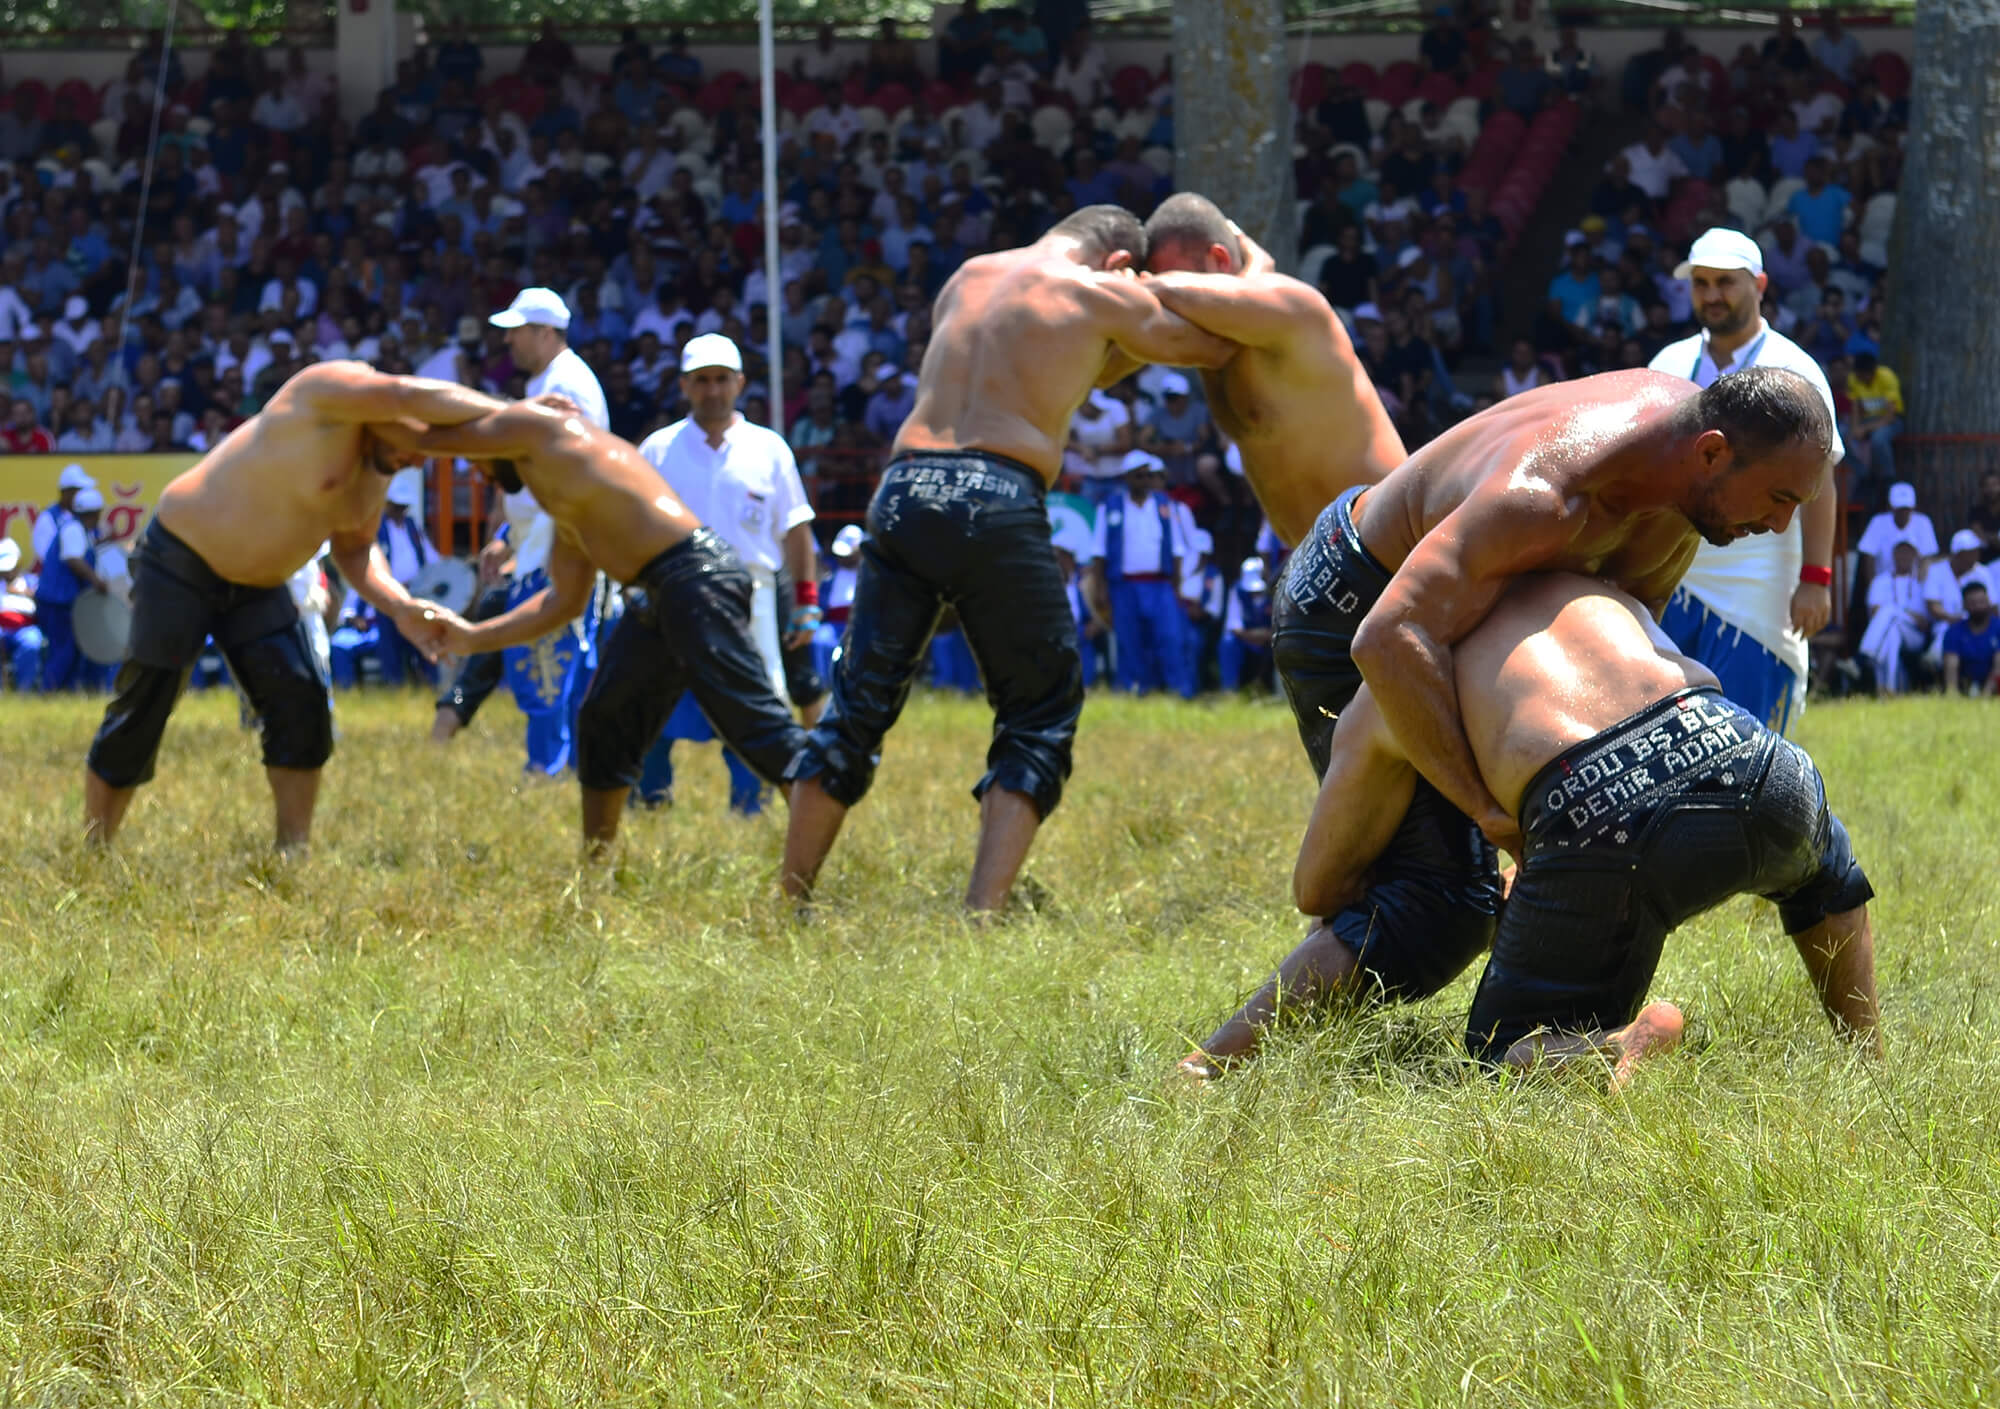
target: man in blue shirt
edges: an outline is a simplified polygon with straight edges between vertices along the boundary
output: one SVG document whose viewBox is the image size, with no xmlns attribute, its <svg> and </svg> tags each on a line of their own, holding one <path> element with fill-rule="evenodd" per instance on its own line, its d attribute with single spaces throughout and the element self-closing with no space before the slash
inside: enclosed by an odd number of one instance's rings
<svg viewBox="0 0 2000 1409">
<path fill-rule="evenodd" d="M 1567 268 L 1557 275 L 1548 285 L 1548 297 L 1564 323 L 1586 326 L 1594 314 L 1601 294 L 1601 285 L 1593 266 L 1588 239 L 1578 232 L 1569 242 Z"/>
<path fill-rule="evenodd" d="M 1824 154 L 1813 154 L 1804 162 L 1805 189 L 1792 193 L 1787 209 L 1796 219 L 1802 233 L 1816 243 L 1830 246 L 1837 243 L 1844 227 L 1846 211 L 1852 196 L 1844 187 L 1828 182 L 1829 161 Z"/>
<path fill-rule="evenodd" d="M 1723 151 L 1720 139 L 1712 132 L 1707 112 L 1697 106 L 1688 113 L 1685 130 L 1668 143 L 1669 150 L 1678 157 L 1693 178 L 1705 182 L 1710 181 L 1713 173 L 1722 165 Z"/>
<path fill-rule="evenodd" d="M 1992 693 L 1996 685 L 1995 672 L 1996 661 L 2000 661 L 2000 619 L 1996 619 L 1988 589 L 1974 580 L 1961 587 L 1965 616 L 1948 627 L 1943 638 L 1943 660 L 1947 693 L 1956 693 L 1962 686 L 1976 693 Z"/>
</svg>

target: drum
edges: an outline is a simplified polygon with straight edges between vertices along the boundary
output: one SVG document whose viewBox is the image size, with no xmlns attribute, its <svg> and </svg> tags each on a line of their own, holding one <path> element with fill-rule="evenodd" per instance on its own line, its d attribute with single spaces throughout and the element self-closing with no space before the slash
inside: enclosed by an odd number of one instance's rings
<svg viewBox="0 0 2000 1409">
<path fill-rule="evenodd" d="M 478 570 L 463 558 L 439 557 L 415 574 L 406 587 L 412 597 L 430 601 L 461 615 L 472 607 L 478 588 Z"/>
<path fill-rule="evenodd" d="M 72 622 L 78 649 L 86 659 L 97 665 L 114 665 L 122 663 L 129 647 L 132 625 L 132 608 L 124 599 L 96 590 L 81 593 L 74 604 Z"/>
</svg>

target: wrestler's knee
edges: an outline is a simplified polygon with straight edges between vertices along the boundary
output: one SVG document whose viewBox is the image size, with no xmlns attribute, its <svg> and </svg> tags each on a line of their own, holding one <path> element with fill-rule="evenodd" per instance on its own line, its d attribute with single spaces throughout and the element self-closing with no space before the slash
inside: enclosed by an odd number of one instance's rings
<svg viewBox="0 0 2000 1409">
<path fill-rule="evenodd" d="M 152 780 L 156 756 L 166 723 L 186 679 L 186 672 L 127 661 L 120 669 L 114 685 L 114 695 L 87 757 L 88 768 L 115 789 L 134 787 Z"/>
<path fill-rule="evenodd" d="M 805 743 L 784 770 L 782 781 L 787 784 L 813 779 L 831 799 L 845 807 L 857 805 L 871 788 L 880 753 L 846 736 L 839 726 L 842 722 L 829 712 L 817 727 L 808 732 Z"/>
<path fill-rule="evenodd" d="M 1068 686 L 1039 708 L 1024 716 L 997 719 L 995 736 L 988 755 L 989 770 L 973 791 L 976 798 L 995 785 L 1028 796 L 1043 819 L 1056 808 L 1071 770 L 1074 740 L 1083 698 L 1080 669 L 1073 669 Z"/>
<path fill-rule="evenodd" d="M 263 762 L 266 767 L 311 771 L 324 767 L 334 749 L 331 709 L 325 686 L 315 673 L 305 677 L 287 677 L 267 690 L 259 703 L 263 745 Z"/>
</svg>

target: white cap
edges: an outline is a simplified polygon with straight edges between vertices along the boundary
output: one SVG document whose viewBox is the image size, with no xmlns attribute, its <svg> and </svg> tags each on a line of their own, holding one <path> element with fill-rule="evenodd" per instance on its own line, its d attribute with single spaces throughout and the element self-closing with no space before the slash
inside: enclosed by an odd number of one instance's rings
<svg viewBox="0 0 2000 1409">
<path fill-rule="evenodd" d="M 414 509 L 420 504 L 422 495 L 420 479 L 414 475 L 407 476 L 399 472 L 391 480 L 386 496 L 386 502 L 410 509 Z"/>
<path fill-rule="evenodd" d="M 851 556 L 859 551 L 864 540 L 863 530 L 857 525 L 849 524 L 838 531 L 832 542 L 832 551 L 835 556 Z"/>
<path fill-rule="evenodd" d="M 1372 321 L 1379 322 L 1383 321 L 1381 313 L 1377 305 L 1372 301 L 1359 304 L 1351 311 L 1356 322 L 1365 321 Z"/>
<path fill-rule="evenodd" d="M 80 463 L 71 463 L 62 470 L 59 479 L 59 490 L 86 490 L 95 488 L 95 482 Z"/>
<path fill-rule="evenodd" d="M 1265 577 L 1265 565 L 1261 556 L 1253 556 L 1245 559 L 1241 565 L 1238 581 L 1239 589 L 1252 593 L 1264 592 L 1267 588 Z"/>
<path fill-rule="evenodd" d="M 38 324 L 29 321 L 20 323 L 17 330 L 19 339 L 24 342 L 39 340 L 45 335 Z"/>
<path fill-rule="evenodd" d="M 1761 249 L 1755 240 L 1740 231 L 1718 227 L 1708 231 L 1694 241 L 1688 259 L 1678 266 L 1675 272 L 1677 278 L 1688 278 L 1695 267 L 1729 270 L 1742 269 L 1758 275 L 1765 271 Z"/>
<path fill-rule="evenodd" d="M 17 569 L 22 557 L 22 550 L 18 541 L 10 537 L 0 536 L 0 578 L 12 573 Z"/>
<path fill-rule="evenodd" d="M 1169 371 L 1161 376 L 1159 383 L 1163 395 L 1172 396 L 1190 394 L 1190 385 L 1187 378 L 1179 372 Z"/>
<path fill-rule="evenodd" d="M 1891 509 L 1902 508 L 1916 508 L 1917 496 L 1913 485 L 1907 482 L 1898 482 L 1891 485 L 1888 492 L 1888 503 Z"/>
<path fill-rule="evenodd" d="M 684 373 L 707 367 L 721 367 L 738 372 L 744 370 L 740 351 L 733 340 L 719 333 L 707 333 L 689 339 L 682 351 L 680 370 Z"/>
<path fill-rule="evenodd" d="M 64 308 L 64 316 L 66 320 L 74 321 L 84 318 L 88 312 L 88 302 L 80 296 L 74 295 L 67 299 Z"/>
<path fill-rule="evenodd" d="M 1192 545 L 1199 555 L 1211 555 L 1214 550 L 1214 542 L 1212 534 L 1205 530 L 1196 529 L 1192 537 Z"/>
<path fill-rule="evenodd" d="M 1589 245 L 1589 238 L 1582 230 L 1573 228 L 1566 232 L 1564 239 L 1565 249 Z"/>
<path fill-rule="evenodd" d="M 72 503 L 72 510 L 78 514 L 102 510 L 105 503 L 100 492 L 94 488 L 87 488 L 78 492 Z"/>
<path fill-rule="evenodd" d="M 1983 546 L 1983 542 L 1978 533 L 1968 528 L 1959 530 L 1953 536 L 1950 542 L 1950 553 L 1978 552 Z"/>
<path fill-rule="evenodd" d="M 1426 257 L 1425 253 L 1419 246 L 1412 246 L 1403 250 L 1397 261 L 1399 268 L 1407 268 Z"/>
<path fill-rule="evenodd" d="M 1151 472 L 1165 469 L 1164 462 L 1152 454 L 1141 449 L 1135 449 L 1126 453 L 1121 462 L 1121 468 L 1127 474 L 1138 472 Z"/>
<path fill-rule="evenodd" d="M 544 287 L 530 287 L 521 290 L 507 309 L 492 315 L 489 321 L 496 327 L 512 328 L 530 324 L 566 329 L 570 321 L 570 313 L 560 296 L 552 290 Z"/>
</svg>

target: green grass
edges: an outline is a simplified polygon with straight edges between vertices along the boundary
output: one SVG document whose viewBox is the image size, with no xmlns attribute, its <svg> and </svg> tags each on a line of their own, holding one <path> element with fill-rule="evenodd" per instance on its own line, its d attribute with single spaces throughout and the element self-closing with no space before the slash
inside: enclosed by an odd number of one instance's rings
<svg viewBox="0 0 2000 1409">
<path fill-rule="evenodd" d="M 1069 795 L 1030 864 L 1049 897 L 1039 914 L 984 932 L 958 920 L 987 721 L 972 704 L 919 700 L 827 872 L 823 917 L 797 926 L 772 894 L 782 819 L 730 820 L 714 749 L 688 750 L 674 812 L 634 817 L 615 868 L 578 872 L 573 787 L 519 785 L 516 718 L 497 709 L 448 756 L 424 749 L 428 710 L 415 696 L 345 699 L 312 859 L 290 868 L 267 857 L 268 799 L 230 701 L 190 700 L 112 858 L 87 857 L 74 840 L 90 705 L 8 699 L 0 709 L 0 777 L 10 812 L 0 928 L 0 1400 L 22 1404 L 1231 1404 L 1478 1405 L 1975 1404 L 2000 1395 L 2000 1059 L 1995 1051 L 1997 711 L 1977 701 L 1815 707 L 1803 725 L 1874 882 L 1889 1061 L 1860 1063 L 1829 1035 L 1768 906 L 1734 903 L 1673 939 L 1654 991 L 1687 1007 L 1694 1041 L 1617 1098 L 1584 1084 L 1507 1086 L 1466 1072 L 1456 1045 L 1470 980 L 1425 1006 L 1355 1016 L 1280 1043 L 1260 1067 L 1202 1093 L 1167 1090 L 1161 1075 L 1297 938 L 1286 879 L 1310 796 L 1303 756 L 1279 706 L 1091 703 Z"/>
</svg>

